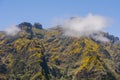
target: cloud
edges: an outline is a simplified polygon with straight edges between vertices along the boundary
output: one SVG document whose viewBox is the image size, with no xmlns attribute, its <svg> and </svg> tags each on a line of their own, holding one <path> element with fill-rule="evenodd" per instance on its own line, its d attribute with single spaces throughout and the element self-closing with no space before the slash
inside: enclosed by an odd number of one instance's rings
<svg viewBox="0 0 120 80">
<path fill-rule="evenodd" d="M 20 30 L 17 26 L 10 26 L 12 27 L 7 27 L 5 30 L 5 32 L 6 34 L 11 36 L 15 36 Z"/>
<path fill-rule="evenodd" d="M 98 15 L 88 14 L 87 16 L 83 17 L 73 17 L 69 19 L 64 20 L 62 24 L 61 23 L 61 27 L 62 27 L 64 31 L 64 35 L 68 36 L 79 37 L 87 37 L 95 33 L 99 33 L 97 32 L 101 31 L 108 26 L 109 26 L 108 19 L 103 16 Z M 108 39 L 101 35 L 96 35 L 94 38 L 94 39 L 102 41 L 108 41 Z"/>
<path fill-rule="evenodd" d="M 92 34 L 91 36 L 94 40 L 104 42 L 110 42 L 110 40 L 106 37 L 102 35 L 104 34 L 98 33 L 96 35 Z"/>
</svg>

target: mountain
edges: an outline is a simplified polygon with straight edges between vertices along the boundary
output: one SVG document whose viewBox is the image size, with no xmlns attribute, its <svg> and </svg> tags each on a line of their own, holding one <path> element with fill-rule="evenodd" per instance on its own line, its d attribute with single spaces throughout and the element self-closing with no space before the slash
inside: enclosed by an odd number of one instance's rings
<svg viewBox="0 0 120 80">
<path fill-rule="evenodd" d="M 99 33 L 110 40 L 108 41 L 110 42 L 103 42 L 95 39 L 91 37 L 81 37 L 77 38 L 75 37 L 65 36 L 63 33 L 64 30 L 59 26 L 49 29 L 43 29 L 41 24 L 36 22 L 33 26 L 32 24 L 27 22 L 24 22 L 16 26 L 21 30 L 14 36 L 8 35 L 3 31 L 0 32 L 0 80 L 119 80 L 120 78 L 120 43 L 119 38 L 104 32 Z"/>
</svg>

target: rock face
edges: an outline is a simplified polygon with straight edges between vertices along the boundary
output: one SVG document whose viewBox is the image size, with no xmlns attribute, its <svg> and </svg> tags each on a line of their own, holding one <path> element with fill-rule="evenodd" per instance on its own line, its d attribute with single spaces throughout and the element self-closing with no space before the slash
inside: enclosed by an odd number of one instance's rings
<svg viewBox="0 0 120 80">
<path fill-rule="evenodd" d="M 19 26 L 21 30 L 25 30 L 28 31 L 32 29 L 32 24 L 27 22 L 24 22 L 18 25 L 18 28 Z"/>
<path fill-rule="evenodd" d="M 111 40 L 109 41 L 111 42 L 106 43 L 94 41 L 93 39 L 89 37 L 81 38 L 76 38 L 64 36 L 62 33 L 62 29 L 59 27 L 46 30 L 42 28 L 41 24 L 37 23 L 36 22 L 33 26 L 32 24 L 27 22 L 22 23 L 17 26 L 21 29 L 21 33 L 20 31 L 17 36 L 7 36 L 3 33 L 5 32 L 0 32 L 0 80 L 119 80 L 120 78 L 120 48 L 119 39 L 116 37 L 112 36 L 107 33 L 101 33 L 106 37 Z"/>
<path fill-rule="evenodd" d="M 33 35 L 32 28 L 32 24 L 27 22 L 24 22 L 18 25 L 18 27 L 23 31 L 27 32 L 28 34 L 28 38 L 32 39 Z"/>
<path fill-rule="evenodd" d="M 43 29 L 41 24 L 39 23 L 34 23 L 33 27 L 34 27 L 38 29 Z"/>
<path fill-rule="evenodd" d="M 22 30 L 31 30 L 32 28 L 43 29 L 41 24 L 36 22 L 36 24 L 35 22 L 33 26 L 32 24 L 28 22 L 24 22 L 18 25 L 18 27 Z"/>
<path fill-rule="evenodd" d="M 119 38 L 117 37 L 112 36 L 114 35 L 109 35 L 107 32 L 105 35 L 109 40 L 110 38 L 110 41 L 114 43 L 119 42 Z"/>
</svg>

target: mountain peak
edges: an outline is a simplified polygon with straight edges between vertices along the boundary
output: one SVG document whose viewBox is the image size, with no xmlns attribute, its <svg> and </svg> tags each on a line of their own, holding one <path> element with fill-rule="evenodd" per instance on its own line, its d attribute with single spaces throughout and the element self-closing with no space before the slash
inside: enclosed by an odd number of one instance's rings
<svg viewBox="0 0 120 80">
<path fill-rule="evenodd" d="M 31 23 L 27 22 L 23 22 L 19 24 L 18 27 L 22 30 L 29 30 L 33 28 L 42 29 L 43 29 L 41 24 L 37 22 L 36 23 L 35 22 L 33 26 Z"/>
<path fill-rule="evenodd" d="M 6 79 L 14 80 L 18 79 L 19 80 L 39 80 L 37 79 L 44 80 L 83 80 L 81 79 L 90 80 L 119 80 L 120 78 L 120 50 L 120 46 L 118 42 L 119 42 L 119 38 L 115 37 L 114 36 L 104 32 L 98 32 L 104 37 L 108 38 L 110 41 L 106 43 L 102 42 L 99 42 L 91 37 L 77 37 L 79 38 L 64 35 L 63 31 L 64 31 L 60 26 L 53 28 L 45 30 L 40 23 L 34 23 L 34 25 L 28 22 L 24 22 L 18 25 L 18 27 L 22 30 L 17 34 L 19 35 L 11 36 L 7 36 L 2 32 L 0 32 L 0 79 L 3 80 L 8 80 Z M 97 35 L 99 34 L 93 34 L 95 35 L 93 36 Z"/>
</svg>

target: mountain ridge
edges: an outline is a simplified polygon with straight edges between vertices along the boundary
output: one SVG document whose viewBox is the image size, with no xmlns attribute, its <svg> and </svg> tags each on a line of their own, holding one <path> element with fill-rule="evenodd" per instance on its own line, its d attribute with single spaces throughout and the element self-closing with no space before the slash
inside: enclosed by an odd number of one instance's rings
<svg viewBox="0 0 120 80">
<path fill-rule="evenodd" d="M 7 79 L 11 80 L 15 79 L 16 80 L 84 80 L 119 80 L 120 76 L 120 65 L 119 61 L 120 55 L 120 49 L 119 38 L 114 36 L 107 33 L 101 32 L 101 34 L 102 34 L 110 40 L 110 42 L 105 42 L 97 41 L 91 37 L 87 37 L 81 38 L 83 37 L 77 38 L 68 36 L 64 36 L 62 28 L 59 26 L 49 29 L 43 29 L 41 24 L 36 22 L 33 26 L 32 24 L 27 22 L 24 22 L 16 26 L 20 28 L 20 32 L 19 32 L 14 36 L 10 36 L 5 34 L 5 32 L 1 32 L 0 35 L 0 79 L 7 80 Z"/>
</svg>

